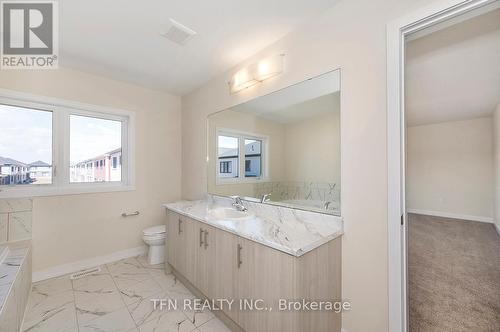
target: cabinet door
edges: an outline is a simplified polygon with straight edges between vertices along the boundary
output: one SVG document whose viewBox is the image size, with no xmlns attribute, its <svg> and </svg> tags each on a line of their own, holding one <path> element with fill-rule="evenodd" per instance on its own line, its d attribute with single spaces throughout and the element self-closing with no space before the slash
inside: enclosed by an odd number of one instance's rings
<svg viewBox="0 0 500 332">
<path fill-rule="evenodd" d="M 176 270 L 194 284 L 195 280 L 195 222 L 189 218 L 184 216 L 178 215 L 177 226 L 175 231 L 177 235 L 174 252 L 175 256 L 174 260 Z"/>
<path fill-rule="evenodd" d="M 264 306 L 268 310 L 261 311 L 255 310 L 241 309 L 238 314 L 238 324 L 248 332 L 266 332 L 293 331 L 297 326 L 297 315 L 293 312 L 278 311 L 278 299 L 286 299 L 293 300 L 295 296 L 295 258 L 291 256 L 276 250 L 245 239 L 239 238 L 241 262 L 237 268 L 238 278 L 237 298 L 243 301 L 248 300 L 263 300 L 263 303 L 259 303 L 259 307 Z"/>
<path fill-rule="evenodd" d="M 215 264 L 216 250 L 216 229 L 200 222 L 196 222 L 195 232 L 197 235 L 197 241 L 195 245 L 196 254 L 196 258 L 195 271 L 196 269 L 195 285 L 203 294 L 209 298 L 214 298 L 214 292 L 216 276 Z"/>
<path fill-rule="evenodd" d="M 217 277 L 215 281 L 215 289 L 214 298 L 220 299 L 235 300 L 230 311 L 228 305 L 222 308 L 226 315 L 228 315 L 233 321 L 238 322 L 238 304 L 236 299 L 237 295 L 238 275 L 238 263 L 237 258 L 238 244 L 238 237 L 228 232 L 216 229 L 215 234 L 215 240 L 217 244 L 215 251 L 215 269 Z"/>
<path fill-rule="evenodd" d="M 178 224 L 180 216 L 176 213 L 167 209 L 167 225 L 166 229 L 167 233 L 166 246 L 166 261 L 173 267 L 178 270 L 176 259 L 176 254 L 175 250 L 177 245 L 178 239 Z"/>
</svg>

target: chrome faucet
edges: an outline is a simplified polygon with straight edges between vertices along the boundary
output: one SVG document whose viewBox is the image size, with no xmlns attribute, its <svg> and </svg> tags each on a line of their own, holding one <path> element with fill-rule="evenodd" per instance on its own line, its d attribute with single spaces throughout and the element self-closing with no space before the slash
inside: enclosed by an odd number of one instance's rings
<svg viewBox="0 0 500 332">
<path fill-rule="evenodd" d="M 327 210 L 328 210 L 329 206 L 332 202 L 328 201 L 324 203 L 324 209 Z"/>
<path fill-rule="evenodd" d="M 261 203 L 263 203 L 270 200 L 271 194 L 269 193 L 270 194 L 266 194 L 262 195 L 261 199 Z"/>
<path fill-rule="evenodd" d="M 239 196 L 235 196 L 234 199 L 234 203 L 231 205 L 236 208 L 236 210 L 244 212 L 247 211 L 247 208 L 244 206 L 242 201 L 240 197 Z"/>
</svg>

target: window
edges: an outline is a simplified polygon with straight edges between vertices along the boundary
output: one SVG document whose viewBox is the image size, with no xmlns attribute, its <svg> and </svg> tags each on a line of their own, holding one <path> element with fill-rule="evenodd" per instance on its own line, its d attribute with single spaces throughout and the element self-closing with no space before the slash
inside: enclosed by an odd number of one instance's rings
<svg viewBox="0 0 500 332">
<path fill-rule="evenodd" d="M 220 165 L 219 172 L 219 178 L 238 178 L 239 174 L 239 139 L 235 137 L 223 135 L 218 135 L 218 161 Z"/>
<path fill-rule="evenodd" d="M 218 165 L 217 172 L 217 179 L 223 181 L 244 181 L 244 179 L 252 180 L 260 180 L 264 178 L 264 161 L 263 152 L 264 148 L 267 143 L 267 138 L 257 135 L 245 133 L 239 133 L 232 131 L 219 130 L 217 136 L 217 150 L 218 156 L 217 161 Z M 242 168 L 240 171 L 240 160 L 243 160 Z"/>
<path fill-rule="evenodd" d="M 221 161 L 220 164 L 220 173 L 231 173 L 232 163 L 231 161 Z"/>
<path fill-rule="evenodd" d="M 53 114 L 49 111 L 0 104 L 0 186 L 40 185 L 52 183 L 52 166 L 53 162 L 52 149 L 52 128 Z M 43 168 L 47 171 L 43 174 L 36 172 L 37 167 Z"/>
<path fill-rule="evenodd" d="M 0 92 L 0 198 L 57 195 L 90 192 L 130 190 L 134 185 L 133 141 L 129 141 L 129 133 L 133 132 L 135 116 L 131 112 L 80 104 L 43 97 L 32 96 L 18 93 Z"/>
<path fill-rule="evenodd" d="M 103 168 L 104 163 L 102 158 L 110 160 L 113 154 L 121 154 L 122 136 L 122 122 L 120 121 L 77 115 L 70 115 L 70 183 L 89 182 L 104 182 L 121 181 L 121 171 L 113 175 Z M 95 168 L 92 173 L 81 171 L 79 166 L 90 161 L 94 163 Z"/>
</svg>

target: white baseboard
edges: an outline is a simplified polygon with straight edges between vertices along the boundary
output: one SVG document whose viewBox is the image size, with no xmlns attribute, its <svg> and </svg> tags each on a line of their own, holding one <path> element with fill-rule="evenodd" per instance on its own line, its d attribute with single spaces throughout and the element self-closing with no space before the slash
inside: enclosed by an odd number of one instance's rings
<svg viewBox="0 0 500 332">
<path fill-rule="evenodd" d="M 33 272 L 32 277 L 32 282 L 35 282 L 52 278 L 90 268 L 100 265 L 109 263 L 123 259 L 138 256 L 147 252 L 147 246 L 141 246 L 139 247 L 118 251 L 108 255 L 91 258 L 56 266 L 42 270 Z"/>
<path fill-rule="evenodd" d="M 432 211 L 417 209 L 407 209 L 407 212 L 410 213 L 425 215 L 441 217 L 456 219 L 460 219 L 465 220 L 482 222 L 489 223 L 494 223 L 494 218 L 489 217 L 475 216 L 471 215 L 457 214 L 445 212 L 436 211 Z"/>
</svg>

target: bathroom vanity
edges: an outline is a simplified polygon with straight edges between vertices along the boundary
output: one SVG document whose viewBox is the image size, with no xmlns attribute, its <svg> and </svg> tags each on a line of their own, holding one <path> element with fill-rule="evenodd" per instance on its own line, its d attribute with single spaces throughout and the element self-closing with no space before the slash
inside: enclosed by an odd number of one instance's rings
<svg viewBox="0 0 500 332">
<path fill-rule="evenodd" d="M 341 302 L 341 237 L 343 230 L 343 221 L 341 217 L 341 171 L 340 70 L 335 70 L 266 95 L 209 115 L 207 121 L 207 199 L 200 201 L 184 201 L 165 205 L 167 212 L 167 231 L 166 258 L 176 276 L 196 294 L 204 298 L 234 300 L 232 307 L 221 305 L 221 311 L 215 311 L 232 330 L 252 332 L 304 332 L 341 331 L 341 313 L 337 310 L 309 306 L 335 303 L 337 307 Z"/>
<path fill-rule="evenodd" d="M 290 301 L 341 301 L 341 245 L 342 223 L 341 217 L 257 203 L 245 202 L 246 211 L 238 211 L 232 206 L 233 200 L 229 198 L 210 196 L 206 201 L 184 201 L 165 205 L 167 212 L 167 235 L 166 258 L 174 273 L 198 295 L 208 299 L 223 299 L 234 300 L 232 307 L 224 306 L 216 314 L 234 330 L 255 331 L 341 331 L 341 314 L 330 310 L 315 311 L 307 310 L 283 310 Z M 255 310 L 243 309 L 239 305 L 256 306 Z"/>
</svg>

